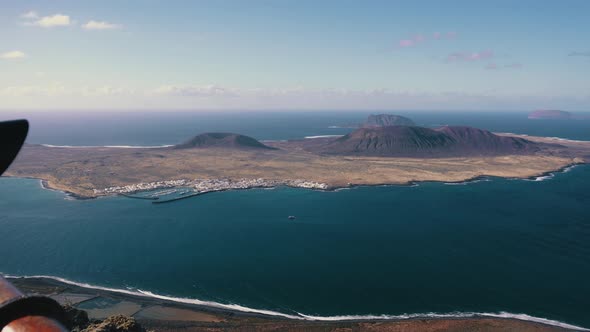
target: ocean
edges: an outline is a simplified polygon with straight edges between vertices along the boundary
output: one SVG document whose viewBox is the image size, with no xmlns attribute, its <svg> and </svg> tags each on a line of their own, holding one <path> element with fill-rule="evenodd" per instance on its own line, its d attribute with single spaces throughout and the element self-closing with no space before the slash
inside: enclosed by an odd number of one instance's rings
<svg viewBox="0 0 590 332">
<path fill-rule="evenodd" d="M 115 197 L 76 201 L 59 192 L 42 189 L 37 179 L 0 178 L 0 272 L 16 276 L 51 276 L 73 282 L 195 303 L 205 302 L 240 310 L 271 312 L 291 316 L 326 319 L 363 317 L 463 316 L 479 313 L 533 320 L 545 319 L 590 328 L 590 165 L 581 165 L 529 180 L 491 178 L 458 184 L 422 183 L 412 186 L 360 187 L 332 192 L 289 188 L 259 189 L 213 193 L 169 204 L 153 205 L 146 201 Z M 368 113 L 354 112 L 255 113 L 105 113 L 84 115 L 32 114 L 29 143 L 60 145 L 114 145 L 147 146 L 174 144 L 204 131 L 229 131 L 249 135 L 265 141 L 342 134 L 352 130 L 345 125 L 362 121 Z M 550 121 L 528 120 L 525 113 L 488 113 L 400 112 L 423 126 L 447 124 L 471 125 L 495 131 L 590 140 L 590 120 Z"/>
</svg>

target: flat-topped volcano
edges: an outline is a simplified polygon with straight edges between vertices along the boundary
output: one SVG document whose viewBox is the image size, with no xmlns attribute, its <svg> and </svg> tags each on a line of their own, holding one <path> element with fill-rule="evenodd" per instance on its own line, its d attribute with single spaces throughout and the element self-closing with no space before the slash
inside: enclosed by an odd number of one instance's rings
<svg viewBox="0 0 590 332">
<path fill-rule="evenodd" d="M 558 110 L 537 110 L 530 113 L 529 112 L 528 118 L 531 119 L 555 119 L 553 120 L 560 119 L 571 119 L 573 118 L 573 114 L 569 112 Z"/>
<path fill-rule="evenodd" d="M 363 127 L 373 127 L 394 126 L 416 126 L 416 124 L 409 118 L 397 115 L 387 114 L 379 114 L 377 115 L 370 115 L 362 126 Z"/>
<path fill-rule="evenodd" d="M 387 126 L 381 127 L 360 128 L 349 134 L 329 142 L 318 149 L 320 153 L 346 155 L 417 157 L 437 157 L 460 156 L 495 155 L 512 154 L 516 153 L 521 154 L 533 153 L 539 150 L 539 144 L 521 138 L 496 135 L 488 131 L 470 127 L 454 126 L 447 126 L 435 129 L 412 126 Z"/>
<path fill-rule="evenodd" d="M 265 145 L 252 137 L 231 133 L 202 133 L 180 144 L 174 146 L 173 148 L 177 149 L 200 148 L 215 148 L 238 149 L 276 149 Z"/>
</svg>

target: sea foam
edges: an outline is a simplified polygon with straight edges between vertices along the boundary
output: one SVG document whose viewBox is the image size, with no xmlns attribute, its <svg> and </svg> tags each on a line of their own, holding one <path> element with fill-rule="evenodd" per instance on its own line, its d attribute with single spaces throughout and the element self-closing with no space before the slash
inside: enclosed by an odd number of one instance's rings
<svg viewBox="0 0 590 332">
<path fill-rule="evenodd" d="M 148 146 L 143 146 L 121 145 L 116 145 L 94 146 L 82 146 L 62 145 L 41 144 L 41 146 L 53 148 L 112 148 L 133 149 L 143 149 L 150 148 L 148 149 L 161 148 L 171 147 L 174 145 L 170 145 Z"/>
<path fill-rule="evenodd" d="M 458 182 L 445 182 L 442 184 L 447 185 L 467 185 L 475 183 L 484 182 L 489 182 L 492 180 L 486 177 L 478 177 L 480 178 L 476 178 L 469 180 Z"/>
<path fill-rule="evenodd" d="M 122 289 L 93 285 L 86 283 L 74 281 L 59 277 L 43 275 L 22 276 L 4 275 L 9 278 L 42 278 L 54 280 L 63 283 L 88 289 L 92 289 L 134 296 L 152 298 L 173 302 L 194 305 L 204 306 L 235 311 L 301 320 L 316 321 L 338 321 L 361 320 L 401 320 L 422 318 L 443 319 L 466 318 L 479 318 L 483 317 L 517 319 L 517 320 L 533 322 L 574 330 L 583 331 L 590 331 L 590 329 L 558 321 L 540 317 L 537 317 L 522 313 L 499 312 L 495 313 L 485 312 L 463 312 L 435 313 L 431 312 L 393 315 L 347 315 L 325 316 L 308 315 L 302 313 L 290 314 L 269 310 L 246 307 L 238 304 L 226 304 L 217 302 L 156 294 L 152 292 L 139 289 Z"/>
<path fill-rule="evenodd" d="M 549 173 L 549 174 L 532 178 L 530 179 L 524 179 L 522 180 L 528 181 L 539 182 L 548 180 L 553 178 L 554 176 L 554 174 L 553 173 Z"/>
<path fill-rule="evenodd" d="M 589 141 L 580 140 L 576 140 L 564 138 L 558 137 L 546 137 L 553 140 L 555 140 L 567 142 L 587 142 Z"/>
<path fill-rule="evenodd" d="M 306 136 L 303 138 L 308 139 L 323 138 L 340 137 L 345 135 L 317 135 L 315 136 Z"/>
</svg>

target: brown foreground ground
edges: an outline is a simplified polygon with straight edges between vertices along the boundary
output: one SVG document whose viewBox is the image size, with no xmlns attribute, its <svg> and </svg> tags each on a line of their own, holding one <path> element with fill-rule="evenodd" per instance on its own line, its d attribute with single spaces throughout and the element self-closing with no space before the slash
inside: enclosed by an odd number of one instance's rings
<svg viewBox="0 0 590 332">
<path fill-rule="evenodd" d="M 71 148 L 48 147 L 39 145 L 26 145 L 6 175 L 18 177 L 28 177 L 46 180 L 48 187 L 72 193 L 80 197 L 95 197 L 94 189 L 176 179 L 248 179 L 263 178 L 269 180 L 302 180 L 325 183 L 332 189 L 356 185 L 405 184 L 420 181 L 458 182 L 483 176 L 526 178 L 561 169 L 572 164 L 590 161 L 590 142 L 570 141 L 526 136 L 528 140 L 554 144 L 533 155 L 517 155 L 450 158 L 411 158 L 334 156 L 315 154 L 305 149 L 305 145 L 314 144 L 314 140 L 265 143 L 279 149 L 276 150 L 231 150 L 215 148 L 185 149 L 181 150 L 161 148 L 152 149 L 95 147 Z"/>
<path fill-rule="evenodd" d="M 425 332 L 444 331 L 514 331 L 531 332 L 572 331 L 560 327 L 513 319 L 479 317 L 450 319 L 418 319 L 367 321 L 343 321 L 327 322 L 298 320 L 232 311 L 179 303 L 150 298 L 79 287 L 44 278 L 14 278 L 9 280 L 27 294 L 41 294 L 50 296 L 61 303 L 70 305 L 86 311 L 91 319 L 103 319 L 112 315 L 121 314 L 135 318 L 147 331 L 178 331 L 182 332 L 197 331 L 309 331 L 335 332 L 360 331 L 406 332 L 421 331 Z"/>
</svg>

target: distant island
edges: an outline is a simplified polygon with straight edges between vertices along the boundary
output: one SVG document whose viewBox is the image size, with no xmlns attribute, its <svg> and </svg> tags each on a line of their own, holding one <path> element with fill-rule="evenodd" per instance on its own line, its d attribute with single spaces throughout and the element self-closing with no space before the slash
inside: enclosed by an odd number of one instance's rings
<svg viewBox="0 0 590 332">
<path fill-rule="evenodd" d="M 537 110 L 530 113 L 529 112 L 528 118 L 531 119 L 573 119 L 574 117 L 572 113 L 564 111 L 558 110 Z"/>
<path fill-rule="evenodd" d="M 395 126 L 417 126 L 411 119 L 399 115 L 383 114 L 379 114 L 377 115 L 370 115 L 364 123 L 363 126 L 366 127 L 374 127 Z"/>
<path fill-rule="evenodd" d="M 435 129 L 408 125 L 411 120 L 397 116 L 378 115 L 369 117 L 365 125 L 342 137 L 323 137 L 286 141 L 267 141 L 263 143 L 251 137 L 232 133 L 203 133 L 177 145 L 157 148 L 79 147 L 61 147 L 27 144 L 6 175 L 42 179 L 45 187 L 64 191 L 83 199 L 115 194 L 131 194 L 148 190 L 171 188 L 184 188 L 180 194 L 189 197 L 213 191 L 284 186 L 324 190 L 361 185 L 408 184 L 419 181 L 459 182 L 484 176 L 527 178 L 558 170 L 572 164 L 588 162 L 590 158 L 590 142 L 585 142 L 510 134 L 500 134 L 466 126 L 445 126 Z M 404 125 L 388 125 L 391 123 L 404 123 Z"/>
<path fill-rule="evenodd" d="M 330 127 L 335 128 L 355 128 L 372 127 L 395 126 L 416 126 L 414 121 L 406 117 L 400 115 L 388 114 L 371 114 L 364 122 L 360 123 L 351 123 L 333 126 Z"/>
</svg>

